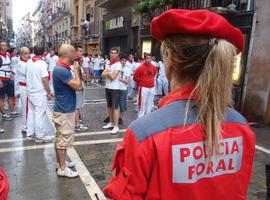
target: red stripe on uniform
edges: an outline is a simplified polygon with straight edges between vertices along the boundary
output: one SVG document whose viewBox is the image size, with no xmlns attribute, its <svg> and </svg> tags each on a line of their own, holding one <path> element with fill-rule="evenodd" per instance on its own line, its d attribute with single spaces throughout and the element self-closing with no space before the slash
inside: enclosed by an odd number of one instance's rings
<svg viewBox="0 0 270 200">
<path fill-rule="evenodd" d="M 139 92 L 138 103 L 138 107 L 140 111 L 141 108 L 142 94 L 142 87 L 139 87 Z"/>
</svg>

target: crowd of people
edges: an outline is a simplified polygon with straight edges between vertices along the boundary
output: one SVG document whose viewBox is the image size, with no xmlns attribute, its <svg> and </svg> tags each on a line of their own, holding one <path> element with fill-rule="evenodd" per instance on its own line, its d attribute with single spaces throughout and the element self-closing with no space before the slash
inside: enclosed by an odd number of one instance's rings
<svg viewBox="0 0 270 200">
<path fill-rule="evenodd" d="M 161 42 L 161 54 L 165 64 L 165 69 L 163 62 L 156 62 L 155 58 L 146 53 L 141 63 L 133 56 L 119 55 L 118 48 L 111 48 L 109 58 L 104 59 L 98 55 L 92 57 L 84 53 L 83 48 L 79 46 L 75 48 L 71 45 L 65 43 L 59 50 L 59 59 L 52 50 L 47 56 L 42 46 L 36 45 L 32 57 L 29 49 L 25 47 L 20 48 L 20 60 L 17 67 L 19 70 L 13 72 L 6 42 L 1 42 L 1 57 L 2 63 L 0 71 L 0 109 L 4 120 L 10 120 L 11 116 L 18 116 L 15 107 L 14 76 L 19 76 L 18 82 L 20 86 L 22 106 L 28 105 L 27 115 L 24 119 L 27 131 L 27 139 L 38 142 L 47 142 L 54 138 L 57 163 L 57 176 L 72 177 L 77 177 L 78 173 L 69 168 L 75 164 L 67 158 L 66 149 L 72 146 L 74 139 L 74 130 L 80 127 L 81 111 L 84 100 L 85 84 L 93 80 L 93 84 L 105 79 L 105 88 L 108 112 L 107 124 L 102 127 L 106 129 L 112 129 L 111 133 L 116 134 L 119 130 L 119 120 L 126 110 L 126 101 L 128 97 L 137 100 L 138 108 L 138 119 L 130 124 L 121 143 L 117 146 L 114 162 L 112 167 L 115 173 L 104 190 L 106 197 L 117 200 L 128 199 L 166 199 L 175 200 L 181 198 L 189 200 L 202 199 L 212 200 L 217 199 L 230 199 L 245 200 L 251 178 L 255 149 L 255 137 L 245 118 L 231 107 L 232 101 L 232 74 L 235 55 L 244 49 L 244 37 L 240 30 L 228 23 L 222 16 L 206 10 L 188 10 L 172 9 L 153 19 L 151 26 L 151 33 L 154 38 Z M 152 113 L 154 94 L 167 94 L 169 90 L 169 80 L 171 92 L 159 101 L 158 110 Z M 46 113 L 47 103 L 54 97 L 53 127 Z M 5 112 L 4 102 L 6 95 L 8 101 L 10 116 Z"/>
<path fill-rule="evenodd" d="M 61 157 L 66 155 L 61 151 L 72 144 L 74 131 L 84 131 L 89 128 L 83 123 L 81 111 L 85 100 L 85 87 L 89 84 L 105 84 L 105 90 L 108 112 L 108 118 L 104 120 L 103 129 L 111 129 L 111 134 L 117 134 L 119 131 L 119 124 L 123 123 L 124 114 L 127 110 L 127 99 L 133 100 L 139 118 L 151 112 L 154 108 L 154 97 L 156 93 L 161 96 L 166 95 L 169 90 L 168 81 L 163 77 L 166 77 L 164 65 L 162 61 L 156 62 L 154 57 L 146 53 L 144 58 L 140 60 L 132 55 L 123 54 L 119 55 L 118 49 L 114 48 L 110 49 L 110 56 L 105 58 L 97 54 L 93 57 L 84 51 L 83 47 L 79 46 L 62 46 L 57 53 L 52 49 L 45 51 L 44 47 L 37 45 L 32 49 L 25 47 L 20 48 L 17 56 L 15 49 L 10 49 L 11 53 L 8 52 L 7 42 L 1 41 L 0 54 L 1 61 L 0 76 L 0 108 L 3 120 L 11 120 L 15 117 L 21 115 L 15 110 L 16 98 L 18 96 L 21 104 L 22 125 L 21 132 L 25 134 L 27 140 L 34 141 L 37 143 L 45 143 L 55 141 L 57 156 L 60 167 L 64 166 Z M 53 122 L 49 119 L 48 112 L 48 105 L 49 101 L 54 101 L 54 109 Z M 60 70 L 68 69 L 67 77 L 61 77 L 66 73 L 58 74 Z M 66 176 L 74 176 L 74 172 L 68 170 Z M 73 78 L 80 81 L 77 83 L 67 81 Z M 70 126 L 62 125 L 67 121 Z M 74 116 L 66 113 L 73 113 L 74 109 Z M 7 96 L 7 104 L 4 103 Z M 75 93 L 75 98 L 72 102 L 72 100 Z M 73 166 L 69 162 L 68 166 Z M 2 128 L 1 132 L 5 132 Z"/>
<path fill-rule="evenodd" d="M 166 77 L 164 65 L 162 61 L 157 62 L 154 56 L 147 55 L 142 59 L 129 55 L 123 54 L 119 56 L 118 49 L 114 49 L 117 53 L 115 58 L 119 62 L 116 70 L 117 74 L 111 82 L 109 77 L 106 77 L 105 73 L 110 67 L 108 56 L 103 56 L 96 54 L 94 56 L 83 51 L 85 50 L 79 45 L 76 49 L 76 58 L 75 62 L 79 63 L 81 69 L 80 74 L 81 80 L 84 88 L 88 83 L 101 84 L 105 81 L 106 95 L 109 109 L 111 106 L 111 100 L 108 99 L 108 89 L 116 90 L 118 92 L 111 97 L 115 101 L 113 107 L 118 110 L 114 121 L 109 111 L 108 118 L 103 121 L 109 123 L 102 128 L 111 128 L 112 124 L 115 124 L 114 128 L 112 131 L 113 135 L 119 131 L 118 124 L 122 124 L 124 114 L 127 110 L 126 100 L 129 99 L 134 101 L 135 106 L 134 110 L 139 112 L 138 117 L 141 117 L 153 110 L 154 106 L 154 95 L 163 96 L 167 94 L 169 90 L 169 85 Z M 11 120 L 15 117 L 20 115 L 15 109 L 16 97 L 20 96 L 23 120 L 22 132 L 26 134 L 30 122 L 30 135 L 28 132 L 27 137 L 32 138 L 31 123 L 34 123 L 33 119 L 32 106 L 32 102 L 28 96 L 34 92 L 40 94 L 42 87 L 46 87 L 43 82 L 38 81 L 40 86 L 38 91 L 31 90 L 31 84 L 34 84 L 34 89 L 38 84 L 30 74 L 35 68 L 31 69 L 30 60 L 37 56 L 33 50 L 26 47 L 22 47 L 17 55 L 16 49 L 8 49 L 6 42 L 1 42 L 1 60 L 3 63 L 0 72 L 1 82 L 3 86 L 0 92 L 4 98 L 0 98 L 0 106 L 3 120 Z M 53 71 L 59 60 L 58 53 L 51 49 L 48 52 L 46 51 L 41 55 L 44 67 L 47 69 L 48 74 L 44 74 L 45 78 L 48 75 L 48 87 L 46 92 L 50 91 L 50 95 L 49 100 L 53 99 L 54 95 L 53 77 Z M 89 129 L 86 125 L 82 123 L 81 114 L 80 110 L 84 104 L 85 96 L 85 89 L 76 92 L 76 117 L 75 130 L 80 131 Z M 40 135 L 36 141 L 47 141 L 47 137 Z M 145 69 L 139 70 L 136 69 L 144 65 L 149 65 L 150 71 Z M 39 110 L 36 112 L 40 113 L 46 112 L 47 106 L 46 101 L 41 112 Z M 5 96 L 7 96 L 8 106 L 4 109 L 4 105 Z M 149 74 L 142 74 L 138 71 L 146 70 Z M 151 92 L 147 93 L 145 88 L 151 88 Z M 26 67 L 29 66 L 28 74 L 26 74 Z M 39 116 L 36 120 L 40 122 Z M 2 128 L 0 132 L 5 132 Z"/>
</svg>

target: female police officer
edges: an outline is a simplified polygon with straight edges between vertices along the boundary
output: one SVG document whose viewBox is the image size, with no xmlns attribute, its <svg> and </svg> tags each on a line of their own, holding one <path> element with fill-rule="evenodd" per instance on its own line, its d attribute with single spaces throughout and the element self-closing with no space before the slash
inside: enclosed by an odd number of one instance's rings
<svg viewBox="0 0 270 200">
<path fill-rule="evenodd" d="M 232 26 L 221 16 L 206 10 L 189 11 L 172 9 L 155 18 L 151 25 L 151 32 L 154 37 L 161 42 L 161 52 L 166 68 L 166 74 L 170 82 L 172 90 L 161 102 L 158 110 L 132 123 L 129 127 L 121 144 L 118 145 L 113 166 L 116 170 L 116 174 L 104 190 L 107 197 L 114 199 L 134 199 L 193 200 L 214 200 L 218 199 L 227 200 L 245 200 L 251 176 L 255 147 L 255 138 L 246 121 L 239 113 L 229 107 L 232 102 L 232 76 L 234 56 L 244 48 L 244 39 L 240 30 Z"/>
</svg>

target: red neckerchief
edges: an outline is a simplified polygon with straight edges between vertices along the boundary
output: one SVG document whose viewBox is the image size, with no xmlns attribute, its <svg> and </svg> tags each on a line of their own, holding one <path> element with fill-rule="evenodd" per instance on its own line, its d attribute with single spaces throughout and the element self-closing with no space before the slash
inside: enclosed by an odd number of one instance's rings
<svg viewBox="0 0 270 200">
<path fill-rule="evenodd" d="M 70 65 L 71 64 L 68 64 L 62 60 L 59 59 L 56 65 L 57 66 L 65 67 L 66 69 L 71 70 Z"/>
<path fill-rule="evenodd" d="M 4 53 L 0 52 L 0 55 L 6 58 L 8 54 L 7 53 L 7 52 Z"/>
<path fill-rule="evenodd" d="M 39 60 L 42 60 L 42 56 L 36 56 L 32 58 L 32 61 L 35 62 Z"/>
<path fill-rule="evenodd" d="M 82 57 L 76 56 L 75 59 L 75 61 L 77 61 L 79 65 L 82 65 Z"/>
<path fill-rule="evenodd" d="M 53 57 L 55 55 L 50 55 L 50 57 Z"/>
<path fill-rule="evenodd" d="M 20 56 L 20 61 L 27 62 L 28 60 L 21 57 Z"/>
<path fill-rule="evenodd" d="M 117 57 L 111 61 L 110 59 L 110 64 L 108 65 L 112 65 L 118 62 L 120 62 L 120 58 L 118 57 Z"/>
<path fill-rule="evenodd" d="M 16 54 L 12 53 L 10 56 L 10 58 L 12 58 L 16 56 Z"/>
<path fill-rule="evenodd" d="M 196 84 L 192 83 L 179 88 L 177 88 L 172 91 L 166 96 L 160 100 L 158 107 L 160 108 L 165 106 L 175 101 L 180 100 L 196 99 L 196 94 L 193 94 L 191 97 L 190 95 L 192 91 L 193 91 L 196 86 Z"/>
</svg>

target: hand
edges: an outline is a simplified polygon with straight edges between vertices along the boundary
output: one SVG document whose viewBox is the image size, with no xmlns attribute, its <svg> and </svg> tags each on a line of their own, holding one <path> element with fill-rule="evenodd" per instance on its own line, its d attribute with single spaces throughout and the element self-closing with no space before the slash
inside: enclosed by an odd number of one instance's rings
<svg viewBox="0 0 270 200">
<path fill-rule="evenodd" d="M 51 100 L 53 96 L 51 95 L 53 94 L 49 93 L 47 95 L 48 100 Z"/>
<path fill-rule="evenodd" d="M 77 72 L 79 72 L 80 68 L 80 65 L 77 63 L 76 62 L 73 66 L 73 69 L 74 73 Z"/>
<path fill-rule="evenodd" d="M 0 88 L 3 88 L 3 83 L 0 79 Z"/>
</svg>

